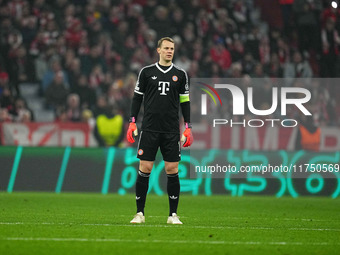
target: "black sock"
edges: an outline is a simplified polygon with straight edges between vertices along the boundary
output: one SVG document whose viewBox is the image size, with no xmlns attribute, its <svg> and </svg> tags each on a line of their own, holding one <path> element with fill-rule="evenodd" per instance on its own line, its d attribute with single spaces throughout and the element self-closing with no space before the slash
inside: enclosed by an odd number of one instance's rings
<svg viewBox="0 0 340 255">
<path fill-rule="evenodd" d="M 177 209 L 179 200 L 180 190 L 180 185 L 179 180 L 178 173 L 174 174 L 167 174 L 167 189 L 169 200 L 169 206 L 170 210 L 169 212 L 169 216 L 172 216 L 172 213 L 177 213 Z"/>
<path fill-rule="evenodd" d="M 141 211 L 144 215 L 144 210 L 147 193 L 149 184 L 149 179 L 150 173 L 145 173 L 139 170 L 138 173 L 136 184 L 136 197 L 137 213 Z"/>
</svg>

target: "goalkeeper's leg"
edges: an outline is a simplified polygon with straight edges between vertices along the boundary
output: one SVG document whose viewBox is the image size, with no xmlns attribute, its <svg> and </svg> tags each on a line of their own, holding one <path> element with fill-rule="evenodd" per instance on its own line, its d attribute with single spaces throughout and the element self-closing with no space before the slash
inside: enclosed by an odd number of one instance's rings
<svg viewBox="0 0 340 255">
<path fill-rule="evenodd" d="M 150 161 L 140 160 L 140 170 L 139 170 L 137 179 L 136 184 L 136 197 L 137 213 L 141 211 L 144 215 L 144 210 L 147 193 L 149 185 L 149 178 L 153 165 L 154 161 Z"/>
<path fill-rule="evenodd" d="M 166 162 L 165 160 L 165 168 L 167 175 L 167 189 L 169 201 L 169 216 L 167 222 L 169 224 L 182 224 L 182 223 L 177 215 L 177 211 L 179 199 L 180 191 L 180 186 L 178 172 L 178 162 Z"/>
<path fill-rule="evenodd" d="M 140 163 L 140 169 L 138 173 L 136 184 L 136 197 L 137 213 L 134 218 L 131 222 L 132 223 L 142 223 L 145 221 L 144 212 L 145 205 L 149 184 L 149 178 L 153 165 L 153 161 L 149 161 L 141 160 Z"/>
</svg>

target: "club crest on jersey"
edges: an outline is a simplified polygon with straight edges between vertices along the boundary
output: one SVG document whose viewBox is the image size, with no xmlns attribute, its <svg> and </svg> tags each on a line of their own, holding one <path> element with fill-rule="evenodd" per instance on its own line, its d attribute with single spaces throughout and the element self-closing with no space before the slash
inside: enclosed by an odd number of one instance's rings
<svg viewBox="0 0 340 255">
<path fill-rule="evenodd" d="M 179 81 L 178 80 L 178 78 L 175 74 L 173 77 L 172 75 L 172 80 L 175 82 Z"/>
<path fill-rule="evenodd" d="M 143 155 L 144 151 L 141 149 L 138 150 L 138 155 Z"/>
</svg>

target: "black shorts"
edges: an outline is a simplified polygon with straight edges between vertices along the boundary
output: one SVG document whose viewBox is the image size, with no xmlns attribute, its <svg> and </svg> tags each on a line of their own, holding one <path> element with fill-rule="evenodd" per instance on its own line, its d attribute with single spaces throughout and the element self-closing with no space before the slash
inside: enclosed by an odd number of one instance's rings
<svg viewBox="0 0 340 255">
<path fill-rule="evenodd" d="M 179 162 L 181 158 L 180 134 L 174 133 L 161 133 L 146 131 L 141 131 L 139 139 L 137 154 L 137 158 L 142 159 L 140 160 L 154 161 L 159 147 L 160 148 L 164 161 L 173 162 Z"/>
</svg>

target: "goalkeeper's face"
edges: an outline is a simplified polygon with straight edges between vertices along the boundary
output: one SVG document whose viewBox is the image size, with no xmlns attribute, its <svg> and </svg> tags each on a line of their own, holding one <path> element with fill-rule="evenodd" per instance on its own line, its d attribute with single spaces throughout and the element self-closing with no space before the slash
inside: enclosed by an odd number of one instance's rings
<svg viewBox="0 0 340 255">
<path fill-rule="evenodd" d="M 173 43 L 169 41 L 164 40 L 161 45 L 160 48 L 157 48 L 157 52 L 159 53 L 160 57 L 160 62 L 163 63 L 171 63 L 174 55 L 174 43 Z"/>
</svg>

